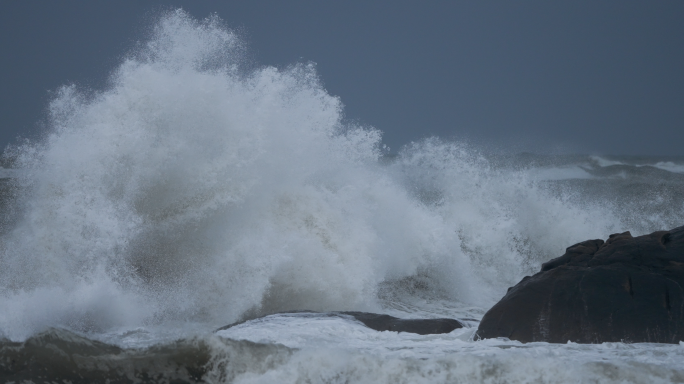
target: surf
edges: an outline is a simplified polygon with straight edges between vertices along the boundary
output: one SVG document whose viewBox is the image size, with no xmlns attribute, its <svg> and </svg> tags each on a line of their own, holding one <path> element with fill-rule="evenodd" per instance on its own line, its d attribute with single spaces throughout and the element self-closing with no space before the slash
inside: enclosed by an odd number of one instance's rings
<svg viewBox="0 0 684 384">
<path fill-rule="evenodd" d="M 628 224 L 638 224 L 635 234 L 673 225 L 684 208 L 650 208 L 648 221 L 638 221 L 633 213 L 616 208 L 609 200 L 564 181 L 579 174 L 588 182 L 603 177 L 577 167 L 553 180 L 542 173 L 559 174 L 534 162 L 515 165 L 467 144 L 431 138 L 409 144 L 394 154 L 383 145 L 381 130 L 346 119 L 342 100 L 326 91 L 313 63 L 296 63 L 284 68 L 251 65 L 245 58 L 245 43 L 216 16 L 197 21 L 181 10 L 162 15 L 146 40 L 123 58 L 102 91 L 64 85 L 49 104 L 48 128 L 43 138 L 7 148 L 4 155 L 13 165 L 0 244 L 0 335 L 17 342 L 53 327 L 98 334 L 139 327 L 202 327 L 210 329 L 247 318 L 289 310 L 340 311 L 439 311 L 437 302 L 466 313 L 487 309 L 513 284 L 576 241 L 622 230 Z M 657 163 L 660 168 L 679 169 L 676 163 Z"/>
</svg>

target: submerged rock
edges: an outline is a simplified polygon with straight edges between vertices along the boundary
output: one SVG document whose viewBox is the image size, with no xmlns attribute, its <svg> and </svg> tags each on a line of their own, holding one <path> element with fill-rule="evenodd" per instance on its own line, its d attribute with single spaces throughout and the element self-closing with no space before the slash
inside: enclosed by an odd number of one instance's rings
<svg viewBox="0 0 684 384">
<path fill-rule="evenodd" d="M 389 331 L 415 333 L 420 335 L 449 333 L 454 330 L 463 327 L 463 324 L 457 320 L 448 318 L 430 319 L 402 319 L 384 314 L 379 314 L 363 312 L 328 312 L 319 314 L 322 316 L 336 316 L 346 318 L 351 317 L 362 323 L 367 327 L 379 331 Z M 218 329 L 217 331 L 227 329 L 245 322 L 245 320 L 237 323 L 231 324 Z M 294 311 L 287 314 L 305 313 L 308 314 L 315 313 L 310 311 Z"/>
<path fill-rule="evenodd" d="M 543 264 L 540 273 L 526 277 L 509 291 L 501 300 L 484 315 L 477 332 L 480 338 L 504 337 L 524 342 L 542 341 L 560 343 L 571 341 L 580 343 L 635 342 L 677 343 L 684 338 L 684 226 L 667 231 L 660 231 L 634 238 L 629 232 L 611 235 L 608 240 L 588 240 L 569 247 L 564 255 Z"/>
<path fill-rule="evenodd" d="M 352 316 L 366 326 L 377 331 L 389 331 L 415 333 L 420 335 L 449 333 L 456 329 L 464 327 L 458 320 L 446 318 L 432 319 L 401 319 L 387 315 L 361 312 L 338 312 L 341 314 Z"/>
</svg>

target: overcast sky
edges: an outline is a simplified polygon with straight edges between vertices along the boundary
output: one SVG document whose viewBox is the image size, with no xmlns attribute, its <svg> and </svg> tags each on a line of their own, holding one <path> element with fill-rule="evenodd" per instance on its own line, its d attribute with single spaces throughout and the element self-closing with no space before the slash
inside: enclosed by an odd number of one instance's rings
<svg viewBox="0 0 684 384">
<path fill-rule="evenodd" d="M 35 138 L 39 134 L 51 93 L 61 85 L 74 83 L 97 90 L 104 86 L 109 73 L 149 27 L 161 10 L 181 7 L 199 19 L 214 12 L 245 37 L 254 62 L 281 67 L 297 62 L 315 62 L 328 93 L 341 97 L 347 118 L 383 130 L 385 143 L 395 150 L 405 143 L 432 135 L 517 151 L 652 155 L 684 155 L 684 1 L 395 1 L 316 1 L 0 1 L 0 147 L 15 141 L 17 136 Z"/>
</svg>

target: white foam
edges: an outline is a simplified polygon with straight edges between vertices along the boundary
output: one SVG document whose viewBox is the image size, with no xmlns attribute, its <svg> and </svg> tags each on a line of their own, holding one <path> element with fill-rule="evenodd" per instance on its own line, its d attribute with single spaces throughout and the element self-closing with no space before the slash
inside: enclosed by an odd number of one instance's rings
<svg viewBox="0 0 684 384">
<path fill-rule="evenodd" d="M 51 104 L 50 130 L 44 140 L 11 149 L 20 169 L 16 183 L 23 191 L 15 205 L 23 211 L 18 221 L 0 240 L 0 313 L 2 331 L 16 340 L 47 326 L 101 329 L 171 324 L 183 321 L 224 325 L 250 311 L 266 313 L 296 309 L 327 310 L 378 310 L 385 304 L 377 298 L 383 287 L 420 280 L 423 293 L 472 307 L 488 308 L 524 275 L 537 271 L 540 263 L 561 254 L 569 244 L 615 232 L 623 219 L 600 204 L 574 203 L 564 193 L 551 193 L 524 171 L 494 170 L 475 148 L 430 138 L 407 146 L 393 163 L 383 164 L 379 130 L 344 123 L 341 100 L 326 93 L 312 64 L 297 64 L 284 69 L 241 67 L 243 44 L 214 17 L 198 23 L 180 10 L 163 16 L 146 46 L 123 61 L 112 77 L 110 87 L 92 96 L 73 86 L 63 87 Z"/>
<path fill-rule="evenodd" d="M 661 169 L 675 173 L 684 173 L 684 165 L 668 161 L 669 162 L 658 162 L 652 166 Z"/>
<path fill-rule="evenodd" d="M 591 159 L 597 163 L 600 167 L 604 167 L 616 165 L 624 165 L 624 163 L 617 161 L 606 159 L 602 157 L 594 155 L 590 156 L 590 160 Z"/>
<path fill-rule="evenodd" d="M 522 343 L 503 339 L 471 340 L 474 329 L 458 329 L 448 334 L 434 335 L 374 331 L 353 320 L 317 315 L 290 315 L 282 314 L 254 320 L 217 333 L 220 337 L 271 344 L 280 344 L 300 350 L 285 365 L 273 367 L 271 371 L 258 374 L 250 373 L 236 381 L 261 382 L 276 378 L 280 382 L 294 382 L 300 380 L 325 381 L 324 377 L 337 377 L 352 381 L 409 382 L 450 382 L 455 379 L 467 382 L 528 382 L 536 380 L 543 382 L 614 382 L 633 381 L 666 382 L 676 381 L 683 376 L 684 350 L 680 345 L 607 343 L 595 345 L 577 344 Z"/>
<path fill-rule="evenodd" d="M 0 179 L 3 178 L 15 178 L 20 176 L 20 171 L 15 169 L 8 169 L 0 167 Z"/>
</svg>

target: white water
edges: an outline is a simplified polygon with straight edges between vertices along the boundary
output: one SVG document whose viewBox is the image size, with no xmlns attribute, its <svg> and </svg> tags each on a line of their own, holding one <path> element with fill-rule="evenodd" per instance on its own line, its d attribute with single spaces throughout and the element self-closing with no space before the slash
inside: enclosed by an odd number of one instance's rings
<svg viewBox="0 0 684 384">
<path fill-rule="evenodd" d="M 378 332 L 366 328 L 362 324 L 333 317 L 318 317 L 314 315 L 274 315 L 218 332 L 220 336 L 238 340 L 247 340 L 264 343 L 277 343 L 299 350 L 288 363 L 276 367 L 269 373 L 242 375 L 237 382 L 267 382 L 271 380 L 286 382 L 309 379 L 313 382 L 344 382 L 340 378 L 361 382 L 396 382 L 417 383 L 449 382 L 518 383 L 539 382 L 543 383 L 592 382 L 610 383 L 633 382 L 681 382 L 684 378 L 681 368 L 684 361 L 684 341 L 678 345 L 606 343 L 599 345 L 532 343 L 525 344 L 503 340 L 491 339 L 474 342 L 470 340 L 474 329 L 458 329 L 449 334 L 422 336 L 408 333 Z"/>
<path fill-rule="evenodd" d="M 684 173 L 684 166 L 680 164 L 675 164 L 674 162 L 668 161 L 666 162 L 659 162 L 654 165 L 653 166 L 657 168 L 676 173 Z"/>
<path fill-rule="evenodd" d="M 484 155 L 465 145 L 430 139 L 408 145 L 393 161 L 385 161 L 380 130 L 344 122 L 342 101 L 324 91 L 312 64 L 296 64 L 286 68 L 261 67 L 254 69 L 242 65 L 242 43 L 214 17 L 199 23 L 180 11 L 162 17 L 147 44 L 128 56 L 111 77 L 111 86 L 95 94 L 66 85 L 50 105 L 51 130 L 43 140 L 9 149 L 7 154 L 17 157 L 19 197 L 12 203 L 21 212 L 0 240 L 0 335 L 17 341 L 50 327 L 64 327 L 125 344 L 125 330 L 145 329 L 180 337 L 255 315 L 295 309 L 379 311 L 402 316 L 480 316 L 523 276 L 537 271 L 541 262 L 561 255 L 570 244 L 624 230 L 631 217 L 604 204 L 577 199 L 577 191 L 551 192 L 540 181 L 591 177 L 578 167 L 519 169 L 493 167 Z M 366 336 L 372 331 L 340 327 L 343 331 L 330 337 L 334 344 L 351 337 L 341 350 L 361 349 L 365 356 L 387 356 L 356 373 L 365 380 L 393 368 L 402 348 L 412 356 L 455 348 L 468 359 L 502 361 L 511 366 L 526 360 L 530 373 L 544 366 L 524 348 L 512 358 L 491 343 L 467 341 L 472 328 L 453 334 L 414 341 L 415 337 L 400 335 Z M 316 350 L 327 348 L 325 332 L 313 326 L 299 343 L 294 325 L 282 329 L 286 336 L 260 340 L 304 349 L 306 356 L 281 374 L 289 378 Z M 314 358 L 320 364 L 362 364 L 363 357 L 334 351 Z M 675 225 L 655 212 L 642 231 L 668 228 Z M 555 353 L 572 359 L 590 347 L 545 347 Z M 262 331 L 252 329 L 245 338 L 252 339 Z M 367 337 L 368 348 L 353 343 Z M 675 346 L 673 358 L 681 360 L 681 351 Z M 621 359 L 623 355 L 609 353 L 607 359 Z M 580 360 L 593 360 L 593 350 Z M 454 347 L 435 348 L 431 342 Z"/>
</svg>

